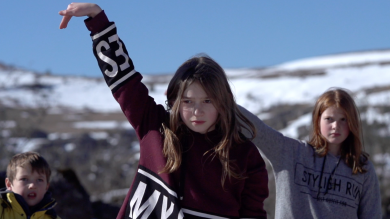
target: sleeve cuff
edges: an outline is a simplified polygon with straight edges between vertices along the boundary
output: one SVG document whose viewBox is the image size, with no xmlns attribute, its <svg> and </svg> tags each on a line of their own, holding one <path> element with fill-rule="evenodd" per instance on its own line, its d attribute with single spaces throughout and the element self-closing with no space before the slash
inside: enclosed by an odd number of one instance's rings
<svg viewBox="0 0 390 219">
<path fill-rule="evenodd" d="M 93 18 L 90 17 L 84 20 L 84 22 L 88 30 L 91 31 L 91 35 L 93 35 L 105 29 L 109 23 L 109 21 L 103 9 L 102 11 Z"/>
</svg>

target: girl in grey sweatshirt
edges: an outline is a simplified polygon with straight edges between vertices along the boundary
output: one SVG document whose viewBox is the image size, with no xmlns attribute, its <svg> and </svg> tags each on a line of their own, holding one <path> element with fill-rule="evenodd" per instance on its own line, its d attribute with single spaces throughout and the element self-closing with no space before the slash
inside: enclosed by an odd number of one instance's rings
<svg viewBox="0 0 390 219">
<path fill-rule="evenodd" d="M 266 125 L 257 117 L 243 108 L 240 109 L 247 118 L 254 123 L 258 132 L 257 136 L 253 141 L 270 162 L 274 171 L 276 186 L 276 206 L 275 218 L 285 219 L 290 218 L 330 218 L 334 219 L 357 218 L 381 219 L 381 201 L 378 180 L 373 165 L 368 159 L 368 154 L 363 151 L 362 136 L 359 114 L 354 101 L 347 91 L 340 89 L 331 89 L 320 96 L 315 105 L 312 115 L 312 134 L 309 142 L 293 139 L 285 136 Z"/>
</svg>

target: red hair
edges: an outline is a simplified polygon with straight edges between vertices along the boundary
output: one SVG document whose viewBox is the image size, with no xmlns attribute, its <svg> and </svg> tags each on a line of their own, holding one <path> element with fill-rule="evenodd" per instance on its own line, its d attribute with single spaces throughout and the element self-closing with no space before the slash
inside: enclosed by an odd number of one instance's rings
<svg viewBox="0 0 390 219">
<path fill-rule="evenodd" d="M 320 96 L 317 100 L 312 113 L 312 132 L 309 144 L 313 146 L 317 154 L 324 157 L 328 152 L 328 143 L 325 138 L 321 135 L 320 128 L 320 119 L 323 112 L 328 108 L 334 106 L 344 111 L 350 132 L 346 140 L 342 144 L 340 149 L 341 153 L 341 157 L 352 170 L 353 174 L 362 173 L 367 171 L 362 167 L 367 163 L 368 155 L 364 150 L 361 123 L 358 109 L 353 99 L 347 90 L 340 88 L 331 88 Z"/>
</svg>

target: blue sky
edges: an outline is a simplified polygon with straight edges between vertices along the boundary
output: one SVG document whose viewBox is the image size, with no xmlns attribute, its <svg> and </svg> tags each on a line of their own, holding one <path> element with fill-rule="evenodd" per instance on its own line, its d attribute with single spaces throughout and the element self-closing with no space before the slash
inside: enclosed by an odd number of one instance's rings
<svg viewBox="0 0 390 219">
<path fill-rule="evenodd" d="M 173 73 L 181 63 L 195 54 L 205 53 L 211 56 L 225 68 L 247 68 L 266 67 L 304 58 L 339 53 L 365 50 L 390 49 L 390 1 L 386 0 L 367 1 L 359 0 L 334 0 L 324 1 L 302 0 L 297 1 L 265 0 L 243 0 L 239 1 L 215 0 L 179 0 L 161 1 L 109 0 L 93 1 L 104 9 L 110 20 L 115 21 L 118 28 L 118 34 L 125 43 L 137 70 L 145 74 Z M 57 0 L 42 0 L 38 2 L 29 0 L 3 1 L 0 8 L 1 36 L 0 62 L 35 71 L 55 74 L 100 77 L 100 72 L 92 53 L 91 40 L 83 22 L 84 18 L 73 18 L 66 29 L 60 30 L 59 25 L 61 18 L 57 11 L 64 10 L 71 1 Z"/>
</svg>

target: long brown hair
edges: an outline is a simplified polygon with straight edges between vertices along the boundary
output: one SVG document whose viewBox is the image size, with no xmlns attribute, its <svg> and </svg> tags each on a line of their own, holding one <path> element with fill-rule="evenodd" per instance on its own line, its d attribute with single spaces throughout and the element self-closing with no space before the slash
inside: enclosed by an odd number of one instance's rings
<svg viewBox="0 0 390 219">
<path fill-rule="evenodd" d="M 361 123 L 359 112 L 354 100 L 346 89 L 338 88 L 331 88 L 320 96 L 317 100 L 312 113 L 312 132 L 309 144 L 312 145 L 320 156 L 325 156 L 328 152 L 328 143 L 325 138 L 321 135 L 320 128 L 320 119 L 323 112 L 328 108 L 334 106 L 343 110 L 347 120 L 350 133 L 341 145 L 341 157 L 352 170 L 352 174 L 363 173 L 367 171 L 362 167 L 367 163 L 368 155 L 364 150 Z"/>
<path fill-rule="evenodd" d="M 221 141 L 210 151 L 213 156 L 219 158 L 223 168 L 221 179 L 222 186 L 227 178 L 233 177 L 241 180 L 244 176 L 232 166 L 229 157 L 230 148 L 247 140 L 240 136 L 240 130 L 245 127 L 239 122 L 239 118 L 248 126 L 253 138 L 255 135 L 256 129 L 252 123 L 239 111 L 225 73 L 221 66 L 208 56 L 203 55 L 192 58 L 183 63 L 178 69 L 168 85 L 167 94 L 167 104 L 170 111 L 170 116 L 169 123 L 164 125 L 164 147 L 163 152 L 167 159 L 167 163 L 162 172 L 172 173 L 180 167 L 182 160 L 182 147 L 180 143 L 181 136 L 189 129 L 182 121 L 180 116 L 179 109 L 182 96 L 187 87 L 194 82 L 198 82 L 213 101 L 213 105 L 217 110 L 219 114 L 215 127 L 222 135 Z"/>
</svg>

